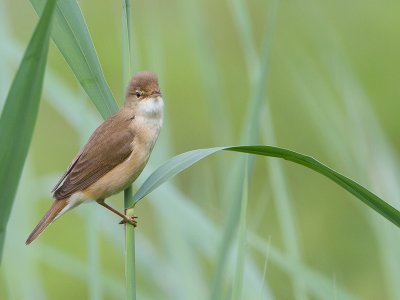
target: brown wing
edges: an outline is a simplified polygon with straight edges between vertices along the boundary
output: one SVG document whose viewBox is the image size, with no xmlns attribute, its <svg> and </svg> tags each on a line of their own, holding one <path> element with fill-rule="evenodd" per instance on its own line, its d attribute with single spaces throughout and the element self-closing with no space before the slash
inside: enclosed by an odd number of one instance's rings
<svg viewBox="0 0 400 300">
<path fill-rule="evenodd" d="M 85 189 L 95 182 L 112 169 L 129 157 L 132 151 L 131 144 L 133 140 L 134 136 L 133 132 L 128 128 L 132 119 L 121 113 L 116 113 L 107 120 L 93 133 L 88 142 L 72 163 L 55 188 L 56 189 L 53 195 L 54 199 L 64 199 L 70 196 L 74 193 Z M 66 180 L 61 184 L 64 178 Z"/>
<path fill-rule="evenodd" d="M 72 170 L 75 165 L 80 157 L 82 153 L 82 151 L 81 150 L 71 163 L 66 171 L 55 186 L 51 192 L 53 192 L 57 190 L 60 185 L 64 180 L 67 176 Z"/>
</svg>

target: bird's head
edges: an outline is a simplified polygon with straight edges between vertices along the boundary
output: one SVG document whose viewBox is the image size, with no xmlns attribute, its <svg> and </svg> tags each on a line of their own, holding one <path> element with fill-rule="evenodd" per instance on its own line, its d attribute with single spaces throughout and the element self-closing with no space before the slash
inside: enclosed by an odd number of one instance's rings
<svg viewBox="0 0 400 300">
<path fill-rule="evenodd" d="M 158 83 L 157 75 L 155 73 L 148 71 L 143 71 L 134 75 L 131 80 L 128 87 L 126 95 L 126 99 L 125 103 L 132 103 L 137 104 L 138 102 L 145 101 L 148 99 L 160 97 L 161 96 L 160 89 Z"/>
</svg>

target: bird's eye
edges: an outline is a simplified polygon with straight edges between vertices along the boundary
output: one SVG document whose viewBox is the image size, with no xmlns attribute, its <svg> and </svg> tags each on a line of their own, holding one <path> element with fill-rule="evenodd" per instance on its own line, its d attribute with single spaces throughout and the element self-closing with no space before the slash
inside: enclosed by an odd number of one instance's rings
<svg viewBox="0 0 400 300">
<path fill-rule="evenodd" d="M 142 93 L 138 91 L 137 90 L 135 94 L 137 98 L 140 98 L 141 94 Z"/>
</svg>

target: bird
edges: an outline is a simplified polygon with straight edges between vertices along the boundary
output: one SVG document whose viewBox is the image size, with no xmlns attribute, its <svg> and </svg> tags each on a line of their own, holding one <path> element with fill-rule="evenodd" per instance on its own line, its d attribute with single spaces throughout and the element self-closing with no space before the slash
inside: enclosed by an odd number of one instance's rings
<svg viewBox="0 0 400 300">
<path fill-rule="evenodd" d="M 150 71 L 142 71 L 134 75 L 128 85 L 124 105 L 97 128 L 82 149 L 76 156 L 52 191 L 54 200 L 52 205 L 31 233 L 26 241 L 26 246 L 34 240 L 53 222 L 68 211 L 85 202 L 95 201 L 99 204 L 122 218 L 122 223 L 129 223 L 136 226 L 135 217 L 129 217 L 105 203 L 105 199 L 127 188 L 133 183 L 143 170 L 149 158 L 160 132 L 163 122 L 164 103 L 159 87 L 157 75 Z"/>
</svg>

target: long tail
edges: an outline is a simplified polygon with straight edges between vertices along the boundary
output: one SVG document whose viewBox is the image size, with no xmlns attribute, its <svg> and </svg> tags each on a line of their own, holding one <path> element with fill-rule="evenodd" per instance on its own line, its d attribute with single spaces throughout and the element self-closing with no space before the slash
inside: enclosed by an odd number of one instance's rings
<svg viewBox="0 0 400 300">
<path fill-rule="evenodd" d="M 32 232 L 29 236 L 25 243 L 27 245 L 28 245 L 40 235 L 50 223 L 52 223 L 54 220 L 63 209 L 63 208 L 67 206 L 68 202 L 66 198 L 61 200 L 55 200 L 53 204 L 42 219 L 40 221 Z"/>
</svg>

